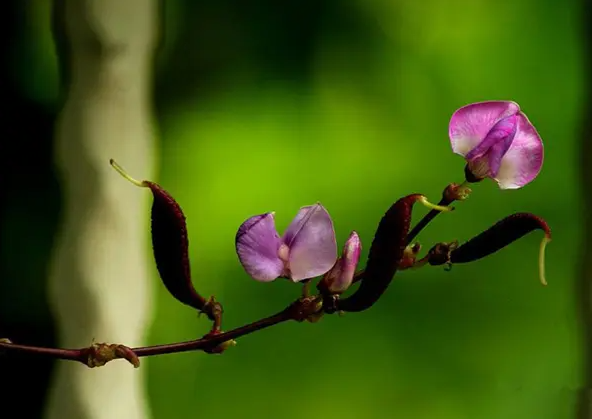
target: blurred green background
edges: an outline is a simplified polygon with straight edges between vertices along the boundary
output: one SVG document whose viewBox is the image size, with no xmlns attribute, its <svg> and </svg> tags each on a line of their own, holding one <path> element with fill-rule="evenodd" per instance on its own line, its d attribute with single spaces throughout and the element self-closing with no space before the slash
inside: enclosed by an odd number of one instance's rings
<svg viewBox="0 0 592 419">
<path fill-rule="evenodd" d="M 525 0 L 417 1 L 411 0 L 250 2 L 169 0 L 164 15 L 164 37 L 156 67 L 155 102 L 159 132 L 159 181 L 181 203 L 188 220 L 194 281 L 204 295 L 214 294 L 224 304 L 227 329 L 276 312 L 299 294 L 301 288 L 285 281 L 261 285 L 243 272 L 234 251 L 234 235 L 241 222 L 251 215 L 274 210 L 280 232 L 300 207 L 320 200 L 333 216 L 340 245 L 353 228 L 360 233 L 366 255 L 379 219 L 394 200 L 418 191 L 437 201 L 444 186 L 463 178 L 463 160 L 451 152 L 447 134 L 449 116 L 460 106 L 480 100 L 505 99 L 517 101 L 541 134 L 546 146 L 545 168 L 535 182 L 518 191 L 501 191 L 491 182 L 482 182 L 455 213 L 440 215 L 418 239 L 427 248 L 437 241 L 467 240 L 511 212 L 529 211 L 546 218 L 555 233 L 547 254 L 547 289 L 539 285 L 536 263 L 540 233 L 534 233 L 489 258 L 472 264 L 399 273 L 385 296 L 367 313 L 325 317 L 319 324 L 286 324 L 243 338 L 221 357 L 192 352 L 143 360 L 154 419 L 195 417 L 276 418 L 558 419 L 575 417 L 576 403 L 584 379 L 582 323 L 577 314 L 577 244 L 581 241 L 578 153 L 586 82 L 582 6 L 576 1 Z M 3 123 L 5 199 L 1 221 L 0 333 L 17 341 L 47 345 L 55 344 L 51 317 L 45 301 L 46 268 L 60 209 L 60 192 L 52 166 L 53 121 L 57 111 L 58 74 L 50 27 L 50 5 L 44 0 L 6 2 L 4 20 L 13 35 L 2 41 L 8 72 L 5 76 L 7 109 Z M 153 282 L 157 300 L 149 341 L 154 344 L 192 339 L 206 332 L 209 324 L 168 295 L 154 272 Z M 24 417 L 37 417 L 44 399 L 53 365 L 43 360 L 0 360 L 1 369 L 12 378 L 12 388 L 0 396 L 1 406 L 16 404 L 15 396 L 25 391 L 33 401 L 22 407 Z M 26 383 L 15 365 L 28 368 Z"/>
</svg>

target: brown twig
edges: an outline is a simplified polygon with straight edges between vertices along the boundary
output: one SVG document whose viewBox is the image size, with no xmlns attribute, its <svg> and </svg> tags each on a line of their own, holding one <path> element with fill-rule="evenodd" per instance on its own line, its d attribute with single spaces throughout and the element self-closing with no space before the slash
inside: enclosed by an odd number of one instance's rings
<svg viewBox="0 0 592 419">
<path fill-rule="evenodd" d="M 322 310 L 322 299 L 317 296 L 300 298 L 282 311 L 276 314 L 226 332 L 212 331 L 202 338 L 197 340 L 168 344 L 134 348 L 129 348 L 123 345 L 117 344 L 95 343 L 88 347 L 75 349 L 46 348 L 12 343 L 7 339 L 0 339 L 0 350 L 9 353 L 17 353 L 44 356 L 58 359 L 81 362 L 91 368 L 104 365 L 108 362 L 117 359 L 126 359 L 136 367 L 139 367 L 139 357 L 151 356 L 201 350 L 208 353 L 221 353 L 229 346 L 233 344 L 235 339 L 284 322 L 293 320 L 300 322 L 319 314 Z"/>
</svg>

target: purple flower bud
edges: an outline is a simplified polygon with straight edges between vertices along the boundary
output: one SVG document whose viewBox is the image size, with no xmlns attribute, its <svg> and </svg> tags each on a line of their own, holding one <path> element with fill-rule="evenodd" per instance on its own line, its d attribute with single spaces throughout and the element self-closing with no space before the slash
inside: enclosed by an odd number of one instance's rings
<svg viewBox="0 0 592 419">
<path fill-rule="evenodd" d="M 357 232 L 352 231 L 345 244 L 341 256 L 330 271 L 324 277 L 322 287 L 332 294 L 340 294 L 346 291 L 352 283 L 357 265 L 359 261 L 361 250 L 361 242 Z"/>
<path fill-rule="evenodd" d="M 331 217 L 323 206 L 318 203 L 314 205 L 302 207 L 281 238 L 275 228 L 274 213 L 261 214 L 250 218 L 241 225 L 236 236 L 236 250 L 240 261 L 247 273 L 256 280 L 270 282 L 281 276 L 286 277 L 296 282 L 321 275 L 327 272 L 335 263 L 337 251 L 335 235 Z"/>
<path fill-rule="evenodd" d="M 521 111 L 517 103 L 509 101 L 489 101 L 467 105 L 457 110 L 452 116 L 449 127 L 449 135 L 453 151 L 466 158 L 468 171 L 477 179 L 490 178 L 494 179 L 501 189 L 514 189 L 522 187 L 536 178 L 541 169 L 543 161 L 543 146 L 542 141 L 535 128 Z"/>
</svg>

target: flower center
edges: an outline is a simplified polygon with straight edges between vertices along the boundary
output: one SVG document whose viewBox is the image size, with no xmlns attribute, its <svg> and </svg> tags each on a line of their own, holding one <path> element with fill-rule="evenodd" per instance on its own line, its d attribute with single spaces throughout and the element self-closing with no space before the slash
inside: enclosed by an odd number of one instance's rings
<svg viewBox="0 0 592 419">
<path fill-rule="evenodd" d="M 487 155 L 485 155 L 478 158 L 468 162 L 469 169 L 472 174 L 477 178 L 482 179 L 488 177 L 490 173 L 490 167 L 489 167 Z"/>
<path fill-rule="evenodd" d="M 278 251 L 278 256 L 282 261 L 284 263 L 284 267 L 283 271 L 281 275 L 283 277 L 289 278 L 290 276 L 289 257 L 289 253 L 290 251 L 289 246 L 284 243 L 282 243 L 279 248 Z"/>
<path fill-rule="evenodd" d="M 278 251 L 278 257 L 286 264 L 288 263 L 289 259 L 289 247 L 285 244 L 282 243 L 279 248 Z"/>
</svg>

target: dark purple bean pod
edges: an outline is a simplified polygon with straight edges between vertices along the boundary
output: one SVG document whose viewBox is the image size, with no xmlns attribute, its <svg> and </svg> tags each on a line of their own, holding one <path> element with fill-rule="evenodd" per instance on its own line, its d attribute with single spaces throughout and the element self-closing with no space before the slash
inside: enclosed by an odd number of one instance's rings
<svg viewBox="0 0 592 419">
<path fill-rule="evenodd" d="M 478 260 L 488 256 L 500 250 L 529 233 L 536 230 L 542 230 L 545 234 L 541 244 L 539 258 L 540 278 L 542 285 L 546 285 L 544 270 L 544 253 L 546 245 L 551 239 L 551 232 L 549 227 L 545 220 L 535 215 L 528 213 L 516 213 L 501 220 L 491 227 L 465 243 L 455 248 L 450 251 L 450 263 L 454 264 L 459 263 L 466 263 Z"/>
<path fill-rule="evenodd" d="M 111 159 L 111 165 L 123 176 L 131 182 L 140 187 L 146 187 L 150 189 L 154 198 L 151 210 L 151 235 L 154 259 L 163 284 L 172 296 L 182 303 L 201 311 L 207 304 L 207 300 L 196 291 L 191 280 L 190 265 L 188 250 L 188 237 L 185 216 L 181 208 L 172 196 L 156 183 L 148 181 L 138 181 L 132 178 Z"/>
<path fill-rule="evenodd" d="M 403 257 L 407 242 L 407 237 L 410 227 L 413 206 L 418 200 L 432 208 L 423 195 L 419 194 L 412 194 L 400 199 L 392 205 L 380 221 L 371 246 L 365 271 L 358 288 L 351 296 L 335 301 L 335 308 L 340 311 L 357 312 L 370 308 L 383 294 L 391 282 Z"/>
<path fill-rule="evenodd" d="M 179 301 L 198 310 L 202 310 L 207 302 L 195 289 L 191 280 L 190 263 L 188 253 L 188 238 L 185 217 L 181 208 L 171 195 L 156 183 L 146 181 L 142 182 L 152 191 L 154 199 L 151 211 L 151 222 L 152 244 L 154 257 L 162 282 L 170 293 Z"/>
</svg>

